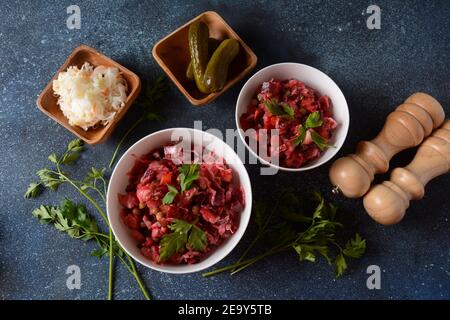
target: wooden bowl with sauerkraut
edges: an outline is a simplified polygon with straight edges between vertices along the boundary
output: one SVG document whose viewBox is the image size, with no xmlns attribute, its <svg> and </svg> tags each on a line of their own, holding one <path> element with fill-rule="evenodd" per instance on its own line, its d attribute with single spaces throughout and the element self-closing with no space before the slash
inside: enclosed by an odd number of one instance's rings
<svg viewBox="0 0 450 320">
<path fill-rule="evenodd" d="M 87 143 L 92 145 L 100 143 L 107 139 L 139 94 L 141 87 L 140 79 L 136 74 L 94 49 L 82 44 L 73 51 L 41 93 L 37 100 L 37 106 L 44 113 Z"/>
</svg>

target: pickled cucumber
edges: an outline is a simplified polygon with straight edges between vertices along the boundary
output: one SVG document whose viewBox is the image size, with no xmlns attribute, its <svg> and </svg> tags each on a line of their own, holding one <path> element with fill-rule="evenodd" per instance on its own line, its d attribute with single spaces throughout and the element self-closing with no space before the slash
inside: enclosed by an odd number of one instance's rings
<svg viewBox="0 0 450 320">
<path fill-rule="evenodd" d="M 196 84 L 199 90 L 207 93 L 207 89 L 203 82 L 203 78 L 209 58 L 208 53 L 208 47 L 209 31 L 208 27 L 204 22 L 200 21 L 196 21 L 190 25 L 188 37 L 190 54 L 194 77 Z"/>
<path fill-rule="evenodd" d="M 208 59 L 210 58 L 220 43 L 220 41 L 214 38 L 209 38 L 208 41 Z M 195 80 L 193 71 L 192 62 L 190 62 L 186 71 L 186 76 L 189 80 L 193 81 Z"/>
<path fill-rule="evenodd" d="M 214 52 L 209 61 L 206 68 L 203 78 L 203 84 L 209 92 L 216 92 L 222 89 L 227 81 L 228 70 L 230 64 L 239 52 L 239 42 L 234 39 L 225 39 Z"/>
<path fill-rule="evenodd" d="M 190 56 L 191 54 L 191 63 L 192 67 L 188 67 L 186 74 L 188 79 L 193 77 L 197 87 L 201 92 L 206 94 L 219 91 L 223 88 L 227 80 L 228 70 L 230 64 L 239 52 L 239 42 L 234 39 L 227 39 L 221 42 L 219 46 L 215 49 L 210 58 L 209 47 L 214 47 L 209 45 L 209 30 L 207 25 L 199 20 L 190 25 L 188 37 Z"/>
</svg>

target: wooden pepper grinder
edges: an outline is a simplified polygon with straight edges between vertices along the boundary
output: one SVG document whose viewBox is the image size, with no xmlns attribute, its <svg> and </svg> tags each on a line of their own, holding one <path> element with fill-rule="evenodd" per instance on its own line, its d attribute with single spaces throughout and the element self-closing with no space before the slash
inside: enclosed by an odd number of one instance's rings
<svg viewBox="0 0 450 320">
<path fill-rule="evenodd" d="M 447 120 L 443 127 L 435 131 L 419 148 L 415 157 L 411 163 L 404 168 L 396 168 L 392 172 L 390 181 L 386 181 L 371 188 L 364 198 L 364 206 L 369 215 L 376 221 L 382 224 L 387 225 L 395 224 L 402 219 L 411 200 L 421 199 L 424 195 L 424 187 L 433 178 L 446 173 L 450 172 L 450 120 Z"/>
<path fill-rule="evenodd" d="M 419 145 L 425 137 L 429 136 L 433 129 L 439 127 L 443 122 L 445 118 L 444 110 L 438 101 L 429 95 L 424 93 L 419 92 L 412 95 L 394 111 L 388 115 L 386 122 L 383 128 L 376 138 L 370 141 L 363 141 L 358 144 L 356 153 L 336 160 L 331 167 L 329 174 L 331 182 L 335 186 L 334 191 L 339 191 L 347 197 L 352 198 L 357 198 L 362 196 L 368 191 L 376 173 L 383 173 L 388 171 L 390 159 L 397 153 L 408 148 Z"/>
</svg>

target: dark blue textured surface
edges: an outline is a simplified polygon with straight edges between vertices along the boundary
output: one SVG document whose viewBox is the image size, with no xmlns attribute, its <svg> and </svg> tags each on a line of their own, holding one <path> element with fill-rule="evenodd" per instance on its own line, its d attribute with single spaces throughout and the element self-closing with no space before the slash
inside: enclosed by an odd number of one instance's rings
<svg viewBox="0 0 450 320">
<path fill-rule="evenodd" d="M 1 219 L 0 228 L 0 298 L 5 299 L 104 299 L 107 286 L 107 259 L 99 260 L 88 255 L 95 245 L 73 240 L 49 227 L 40 225 L 30 212 L 41 203 L 57 203 L 63 194 L 80 199 L 70 188 L 63 187 L 58 194 L 48 193 L 35 200 L 25 201 L 22 195 L 37 169 L 45 165 L 47 154 L 62 149 L 72 137 L 70 133 L 42 114 L 35 106 L 36 97 L 76 45 L 84 43 L 103 52 L 145 78 L 153 79 L 162 72 L 151 56 L 151 49 L 155 42 L 201 12 L 211 10 L 218 11 L 256 53 L 259 59 L 257 69 L 278 62 L 292 61 L 309 64 L 326 72 L 338 83 L 347 98 L 351 112 L 351 122 L 348 138 L 339 155 L 353 151 L 357 141 L 373 137 L 382 127 L 385 116 L 412 92 L 422 90 L 435 96 L 450 113 L 449 63 L 450 59 L 450 3 L 446 1 L 376 1 L 382 9 L 382 29 L 371 31 L 366 28 L 364 11 L 371 1 L 223 1 L 76 1 L 82 12 L 82 30 L 67 30 L 66 7 L 74 1 L 0 1 L 0 138 Z M 403 223 L 389 228 L 377 225 L 364 213 L 361 201 L 336 198 L 336 203 L 343 209 L 368 241 L 367 256 L 351 266 L 344 278 L 335 281 L 330 267 L 323 262 L 313 264 L 299 263 L 293 253 L 275 256 L 233 277 L 225 274 L 203 280 L 200 274 L 170 275 L 138 267 L 154 296 L 159 299 L 224 298 L 283 299 L 315 299 L 372 298 L 395 299 L 450 298 L 450 268 L 449 175 L 434 179 L 428 186 L 424 200 L 413 203 Z M 139 128 L 127 142 L 126 148 L 141 137 L 161 128 L 193 125 L 193 121 L 201 119 L 206 128 L 234 128 L 234 105 L 243 80 L 209 106 L 198 108 L 191 106 L 173 85 L 166 102 L 161 104 L 162 112 L 169 120 L 164 123 L 149 123 Z M 331 197 L 327 175 L 329 164 L 318 169 L 299 174 L 281 173 L 272 177 L 260 177 L 258 165 L 248 166 L 256 199 L 269 196 L 273 190 L 290 184 L 304 190 L 317 189 Z M 86 151 L 78 168 L 83 173 L 92 165 L 106 165 L 116 141 L 138 114 L 132 109 L 108 142 Z M 116 274 L 116 297 L 124 299 L 142 298 L 137 286 L 122 267 Z M 72 264 L 80 265 L 82 273 L 82 290 L 69 291 L 65 285 L 65 269 Z M 382 290 L 370 291 L 366 288 L 366 267 L 373 263 L 382 268 Z M 241 243 L 221 265 L 235 260 L 255 233 L 251 225 Z M 392 166 L 408 164 L 415 151 L 407 151 L 395 157 Z"/>
</svg>

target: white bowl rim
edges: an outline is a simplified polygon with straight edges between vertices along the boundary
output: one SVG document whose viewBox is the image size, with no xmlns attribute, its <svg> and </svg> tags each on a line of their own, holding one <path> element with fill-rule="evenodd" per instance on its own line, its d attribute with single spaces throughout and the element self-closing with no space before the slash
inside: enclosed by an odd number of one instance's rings
<svg viewBox="0 0 450 320">
<path fill-rule="evenodd" d="M 230 146 L 221 139 L 210 133 L 198 129 L 182 127 L 174 127 L 156 131 L 140 139 L 131 146 L 125 151 L 117 162 L 112 172 L 109 180 L 106 198 L 106 205 L 108 222 L 116 240 L 125 252 L 142 265 L 151 269 L 162 272 L 172 274 L 187 274 L 201 271 L 211 267 L 219 262 L 229 255 L 241 240 L 248 226 L 251 216 L 253 203 L 251 181 L 247 170 L 237 154 Z M 220 255 L 211 260 L 211 262 L 202 266 L 198 266 L 201 262 L 189 265 L 185 264 L 179 266 L 189 270 L 177 270 L 178 265 L 170 265 L 170 270 L 163 265 L 159 265 L 142 256 L 137 256 L 128 250 L 121 239 L 117 236 L 118 232 L 111 223 L 110 211 L 110 205 L 114 198 L 109 191 L 115 176 L 119 174 L 115 171 L 119 164 L 130 154 L 128 153 L 139 144 L 155 135 L 174 130 L 186 130 L 199 133 L 204 134 L 218 140 L 224 145 L 226 149 L 232 152 L 235 158 L 239 159 L 238 165 L 243 166 L 243 175 L 239 175 L 239 180 L 244 179 L 248 181 L 249 191 L 245 190 L 245 205 L 244 209 L 241 213 L 238 230 L 229 238 L 224 241 L 220 246 L 228 245 L 229 248 Z M 207 259 L 211 258 L 215 255 L 216 251 L 213 251 Z"/>
<path fill-rule="evenodd" d="M 344 144 L 348 134 L 350 119 L 348 104 L 342 91 L 333 79 L 325 73 L 314 67 L 304 64 L 293 62 L 282 62 L 266 66 L 259 70 L 249 78 L 241 89 L 237 99 L 235 113 L 235 120 L 240 139 L 250 153 L 254 156 L 263 164 L 279 170 L 293 172 L 298 172 L 310 170 L 325 164 L 335 156 Z M 238 112 L 238 107 L 244 91 L 251 83 L 254 78 L 264 71 L 284 65 L 295 65 L 310 69 L 326 77 L 337 87 L 338 91 L 343 97 L 345 104 L 345 118 L 347 119 L 338 130 L 344 130 L 344 137 L 339 145 L 335 146 L 334 151 L 329 158 L 324 161 L 316 161 L 310 165 L 298 168 L 289 168 L 276 165 L 260 157 L 246 142 L 242 133 L 243 131 L 240 124 Z"/>
</svg>

